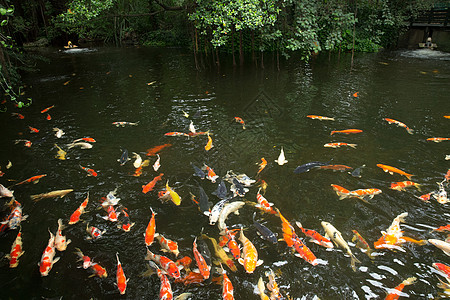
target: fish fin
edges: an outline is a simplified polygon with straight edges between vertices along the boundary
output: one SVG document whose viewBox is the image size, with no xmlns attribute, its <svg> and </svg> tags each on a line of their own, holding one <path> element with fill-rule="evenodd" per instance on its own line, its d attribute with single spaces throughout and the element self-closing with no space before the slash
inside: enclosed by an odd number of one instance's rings
<svg viewBox="0 0 450 300">
<path fill-rule="evenodd" d="M 357 144 L 348 144 L 348 146 L 353 148 L 356 149 Z"/>
<path fill-rule="evenodd" d="M 244 265 L 244 259 L 243 258 L 239 258 L 238 261 L 241 265 Z"/>
<path fill-rule="evenodd" d="M 262 260 L 258 260 L 256 264 L 256 266 L 259 266 L 263 264 L 265 262 Z"/>
<path fill-rule="evenodd" d="M 406 129 L 409 134 L 413 134 L 414 132 L 412 129 L 408 128 Z"/>
</svg>

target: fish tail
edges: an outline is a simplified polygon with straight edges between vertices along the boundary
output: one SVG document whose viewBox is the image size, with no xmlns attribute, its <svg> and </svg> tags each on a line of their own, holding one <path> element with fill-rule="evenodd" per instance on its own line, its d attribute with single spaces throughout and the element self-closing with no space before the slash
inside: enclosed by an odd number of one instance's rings
<svg viewBox="0 0 450 300">
<path fill-rule="evenodd" d="M 30 197 L 32 201 L 37 202 L 38 202 L 38 201 L 43 199 L 43 195 L 42 197 L 43 194 L 38 194 L 36 195 L 31 195 Z"/>
<path fill-rule="evenodd" d="M 417 278 L 415 277 L 411 277 L 409 278 L 408 278 L 402 282 L 405 285 L 410 285 L 414 284 L 417 280 Z"/>
<path fill-rule="evenodd" d="M 334 134 L 335 132 L 336 131 L 331 131 L 330 136 Z"/>
<path fill-rule="evenodd" d="M 341 192 L 337 193 L 339 197 L 339 200 L 342 200 L 351 196 L 350 195 L 349 193 L 339 193 Z"/>
<path fill-rule="evenodd" d="M 357 144 L 348 144 L 348 146 L 353 148 L 356 149 Z"/>
<path fill-rule="evenodd" d="M 350 252 L 349 255 L 350 253 L 351 261 L 351 266 L 353 271 L 356 272 L 356 263 L 361 263 L 356 257 L 355 255 Z"/>
<path fill-rule="evenodd" d="M 405 174 L 405 178 L 406 176 L 410 181 L 411 179 L 411 177 L 416 175 L 410 174 Z"/>
<path fill-rule="evenodd" d="M 407 214 L 409 213 L 405 212 L 403 213 L 398 216 L 399 220 L 399 222 L 405 222 L 405 218 L 409 215 Z"/>
<path fill-rule="evenodd" d="M 409 134 L 413 134 L 413 130 L 407 127 L 406 129 Z"/>
</svg>

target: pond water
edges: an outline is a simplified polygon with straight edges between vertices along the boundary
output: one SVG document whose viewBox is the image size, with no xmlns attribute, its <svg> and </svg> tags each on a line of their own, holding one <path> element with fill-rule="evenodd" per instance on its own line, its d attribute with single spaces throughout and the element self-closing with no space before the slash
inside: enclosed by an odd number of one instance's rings
<svg viewBox="0 0 450 300">
<path fill-rule="evenodd" d="M 306 227 L 325 234 L 320 221 L 331 222 L 340 232 L 360 262 L 355 273 L 350 266 L 350 259 L 341 248 L 327 249 L 308 241 L 296 226 L 297 233 L 321 262 L 315 267 L 295 255 L 283 240 L 274 245 L 261 239 L 253 226 L 252 215 L 257 210 L 256 219 L 282 237 L 280 217 L 262 213 L 249 203 L 226 219 L 230 228 L 245 227 L 245 235 L 252 241 L 264 263 L 249 275 L 237 261 L 237 273 L 225 268 L 233 285 L 236 299 L 259 299 L 256 286 L 260 275 L 267 283 L 266 270 L 273 269 L 282 294 L 295 299 L 380 299 L 408 277 L 417 276 L 417 283 L 405 288 L 402 295 L 414 299 L 434 299 L 443 291 L 436 286 L 442 278 L 432 266 L 434 262 L 449 263 L 449 257 L 433 245 L 403 244 L 402 251 L 376 250 L 372 260 L 352 242 L 353 230 L 357 230 L 372 247 L 398 214 L 409 212 L 402 227 L 404 235 L 418 240 L 434 238 L 444 240 L 447 234 L 430 230 L 449 223 L 449 206 L 431 199 L 427 204 L 416 197 L 436 190 L 450 166 L 445 156 L 450 154 L 450 142 L 435 143 L 425 140 L 432 137 L 450 137 L 450 120 L 443 115 L 450 115 L 450 54 L 429 51 L 403 51 L 356 55 L 354 68 L 350 71 L 350 56 L 346 54 L 337 57 L 320 56 L 308 63 L 292 58 L 277 70 L 268 54 L 263 69 L 249 62 L 243 67 L 233 69 L 228 58 L 222 58 L 222 68 L 196 71 L 191 52 L 178 49 L 128 48 L 98 48 L 66 52 L 50 49 L 40 53 L 49 60 L 38 64 L 39 71 L 24 76 L 34 104 L 24 109 L 13 109 L 0 115 L 1 136 L 0 163 L 3 173 L 0 183 L 7 187 L 35 175 L 48 174 L 36 184 L 23 184 L 11 187 L 29 219 L 22 222 L 23 255 L 17 268 L 10 269 L 5 258 L 0 269 L 2 298 L 21 299 L 63 298 L 68 299 L 157 299 L 161 282 L 156 275 L 141 276 L 148 268 L 143 234 L 151 217 L 150 206 L 156 213 L 156 230 L 179 244 L 180 257 L 189 256 L 194 259 L 192 243 L 202 232 L 218 240 L 219 231 L 191 200 L 190 192 L 199 196 L 198 184 L 205 190 L 211 203 L 220 200 L 212 194 L 218 184 L 193 176 L 192 163 L 199 167 L 207 163 L 221 178 L 230 170 L 268 183 L 265 195 L 293 225 L 298 220 Z M 37 265 L 48 242 L 49 230 L 56 232 L 59 217 L 67 226 L 63 232 L 72 241 L 67 250 L 56 254 L 60 258 L 47 277 L 41 277 Z M 134 225 L 128 233 L 116 227 L 119 223 L 103 220 L 106 212 L 99 208 L 101 199 L 115 188 Z M 214 283 L 184 285 L 171 280 L 174 296 L 190 291 L 195 299 L 221 299 L 222 286 Z M 315 169 L 305 173 L 294 174 L 295 167 L 313 161 L 328 162 L 356 168 L 364 164 L 360 179 L 343 172 Z M 69 218 L 89 193 L 90 199 L 82 220 L 107 232 L 97 241 L 86 240 L 85 222 L 67 225 Z M 383 190 L 367 203 L 356 198 L 339 200 L 330 184 L 337 184 L 350 190 L 375 188 Z M 421 185 L 421 191 L 414 188 L 398 191 L 390 189 L 390 183 L 407 180 L 403 175 L 384 173 L 376 164 L 393 166 L 414 175 L 411 180 Z M 80 267 L 74 248 L 78 248 L 108 270 L 108 278 L 88 277 L 91 273 Z M 122 166 L 118 161 L 124 149 L 150 159 L 150 166 L 143 168 L 142 176 L 136 177 L 132 159 Z M 157 192 L 163 189 L 167 180 L 183 200 L 180 206 L 158 200 Z M 197 130 L 211 133 L 213 148 L 206 152 L 207 136 L 185 137 L 164 136 L 168 132 L 188 132 L 191 120 Z M 129 281 L 126 294 L 121 297 L 116 286 L 116 252 Z M 31 195 L 69 188 L 75 191 L 62 198 L 48 198 L 35 203 L 29 199 Z M 2 234 L 0 252 L 8 254 L 18 231 L 10 230 Z M 68 148 L 67 144 L 82 136 L 96 139 L 92 149 Z M 152 167 L 157 157 L 145 155 L 148 149 L 165 144 L 172 144 L 160 151 L 161 167 L 156 173 Z M 161 172 L 165 174 L 150 193 L 144 194 L 141 188 Z M 256 202 L 259 181 L 250 187 L 244 199 L 249 202 Z M 327 148 L 323 145 L 331 142 L 357 143 L 356 147 Z M 332 130 L 361 129 L 362 134 L 330 134 Z M 404 122 L 413 132 L 386 122 L 384 117 Z M 161 252 L 156 240 L 149 248 L 154 252 L 175 260 L 174 255 Z M 55 143 L 67 152 L 67 160 L 57 160 Z M 311 120 L 307 115 L 332 116 L 336 121 Z M 280 167 L 276 162 L 282 147 L 288 162 Z M 256 176 L 262 156 L 269 162 L 264 170 Z M 89 176 L 79 165 L 98 171 L 98 177 Z M 13 142 L 19 138 L 32 141 L 31 148 Z M 138 123 L 118 128 L 111 123 L 119 121 Z M 49 121 L 40 111 L 53 105 Z M 60 139 L 55 136 L 54 126 L 66 132 Z M 23 120 L 11 116 L 11 111 L 25 115 Z M 245 131 L 235 118 L 240 116 L 245 122 Z M 30 133 L 28 126 L 38 128 L 40 133 Z M 6 169 L 7 161 L 12 161 L 12 168 Z"/>
</svg>

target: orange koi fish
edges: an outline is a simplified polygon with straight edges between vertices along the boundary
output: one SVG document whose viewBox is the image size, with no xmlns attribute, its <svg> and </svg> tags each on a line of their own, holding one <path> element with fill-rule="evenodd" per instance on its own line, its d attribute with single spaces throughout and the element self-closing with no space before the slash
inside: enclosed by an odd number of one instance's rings
<svg viewBox="0 0 450 300">
<path fill-rule="evenodd" d="M 241 124 L 242 126 L 243 124 L 243 129 L 247 129 L 245 127 L 245 123 L 242 118 L 238 117 L 234 117 L 234 118 L 236 122 Z"/>
<path fill-rule="evenodd" d="M 449 141 L 450 139 L 450 138 L 436 137 L 432 137 L 434 138 L 427 138 L 427 141 L 432 141 L 437 143 L 440 142 L 445 141 Z"/>
<path fill-rule="evenodd" d="M 394 300 L 399 299 L 401 293 L 405 286 L 414 284 L 416 282 L 417 278 L 415 277 L 411 277 L 405 280 L 400 284 L 396 287 L 394 289 L 390 294 L 389 293 L 385 299 L 386 300 Z"/>
<path fill-rule="evenodd" d="M 450 181 L 450 169 L 449 169 L 444 177 L 447 182 Z"/>
<path fill-rule="evenodd" d="M 438 228 L 432 230 L 435 231 L 442 232 L 446 231 L 450 231 L 450 224 L 447 225 L 438 227 Z"/>
<path fill-rule="evenodd" d="M 354 235 L 351 242 L 355 243 L 356 241 L 356 247 L 357 247 L 365 251 L 365 252 L 369 257 L 370 259 L 374 259 L 374 257 L 372 254 L 372 250 L 366 240 L 360 235 L 358 231 L 354 230 L 351 231 L 355 234 Z"/>
<path fill-rule="evenodd" d="M 310 241 L 317 244 L 327 248 L 333 248 L 334 246 L 332 242 L 328 239 L 319 234 L 317 231 L 303 228 L 302 224 L 300 222 L 296 222 L 296 224 L 306 236 L 310 237 Z"/>
<path fill-rule="evenodd" d="M 251 241 L 247 238 L 245 236 L 243 233 L 243 229 L 241 228 L 239 240 L 243 245 L 243 259 L 241 256 L 238 261 L 241 265 L 243 265 L 246 272 L 250 274 L 253 273 L 257 266 L 261 265 L 263 262 L 262 260 L 258 260 L 258 253 L 255 247 Z"/>
<path fill-rule="evenodd" d="M 318 169 L 330 170 L 337 171 L 345 171 L 353 169 L 354 168 L 344 165 L 326 165 L 324 166 L 319 166 Z"/>
<path fill-rule="evenodd" d="M 403 233 L 400 228 L 400 223 L 404 222 L 406 217 L 408 216 L 408 212 L 404 212 L 396 217 L 386 232 L 382 231 L 382 236 L 374 244 L 375 249 L 402 249 L 397 247 L 407 241 L 403 237 Z"/>
<path fill-rule="evenodd" d="M 97 141 L 93 138 L 89 137 L 82 137 L 84 138 L 80 138 L 73 141 L 72 143 L 75 143 L 80 141 L 84 141 L 94 143 Z"/>
<path fill-rule="evenodd" d="M 347 129 L 345 130 L 339 130 L 331 131 L 330 135 L 332 135 L 336 133 L 350 134 L 354 134 L 363 132 L 362 130 L 356 129 Z"/>
<path fill-rule="evenodd" d="M 223 281 L 222 298 L 224 300 L 234 300 L 233 289 L 232 283 L 231 282 L 222 266 Z"/>
<path fill-rule="evenodd" d="M 292 226 L 287 219 L 285 219 L 278 209 L 276 209 L 277 213 L 279 216 L 282 223 L 283 238 L 289 247 L 292 247 L 294 244 L 293 236 L 295 235 L 295 232 Z"/>
<path fill-rule="evenodd" d="M 86 198 L 81 204 L 70 217 L 69 224 L 74 224 L 80 221 L 80 216 L 86 211 L 84 211 L 88 203 L 89 199 L 89 191 Z"/>
<path fill-rule="evenodd" d="M 160 279 L 161 284 L 160 286 L 160 290 L 159 299 L 166 300 L 172 300 L 173 298 L 173 291 L 172 291 L 170 282 L 167 277 L 161 270 L 154 262 L 149 262 L 149 263 L 152 268 L 156 269 L 157 274 Z"/>
<path fill-rule="evenodd" d="M 233 233 L 227 228 L 225 228 L 225 231 L 228 239 L 226 243 L 229 250 L 232 254 L 235 259 L 238 260 L 239 260 L 240 256 L 240 249 L 235 239 L 236 232 L 234 233 Z M 224 246 L 219 243 L 219 246 Z"/>
<path fill-rule="evenodd" d="M 18 266 L 19 263 L 18 258 L 24 254 L 24 251 L 22 251 L 22 236 L 20 228 L 19 231 L 15 240 L 12 245 L 10 254 L 5 255 L 6 258 L 9 259 L 9 264 L 10 268 L 14 268 Z"/>
<path fill-rule="evenodd" d="M 335 121 L 335 119 L 334 118 L 321 116 L 315 115 L 307 115 L 308 118 L 320 120 L 320 121 L 324 120 Z"/>
<path fill-rule="evenodd" d="M 405 181 L 401 182 L 397 182 L 391 183 L 391 187 L 389 188 L 400 191 L 404 191 L 406 189 L 404 188 L 415 186 L 419 191 L 420 189 L 420 184 L 410 181 Z"/>
<path fill-rule="evenodd" d="M 272 208 L 273 204 L 274 203 L 269 203 L 265 197 L 260 194 L 261 187 L 260 189 L 259 187 L 257 194 L 257 200 L 258 204 L 255 205 L 255 207 L 259 208 L 265 212 L 271 214 L 277 214 L 277 212 Z"/>
<path fill-rule="evenodd" d="M 151 260 L 159 264 L 162 269 L 171 277 L 175 279 L 177 279 L 181 277 L 180 272 L 177 265 L 173 261 L 166 257 L 165 256 L 153 254 L 150 250 L 147 249 L 147 254 L 145 258 L 145 260 Z"/>
<path fill-rule="evenodd" d="M 258 174 L 265 168 L 267 164 L 267 160 L 263 157 L 262 159 L 261 157 L 261 163 L 259 165 L 259 169 L 257 173 Z"/>
<path fill-rule="evenodd" d="M 186 286 L 187 285 L 193 284 L 197 284 L 201 283 L 205 280 L 201 274 L 200 273 L 191 271 L 185 277 L 177 279 L 173 282 L 178 283 L 182 283 Z"/>
<path fill-rule="evenodd" d="M 351 191 L 345 196 L 350 197 L 356 197 L 366 202 L 374 197 L 374 196 L 379 194 L 383 192 L 379 189 L 374 188 L 370 188 L 368 189 L 360 189 Z"/>
<path fill-rule="evenodd" d="M 46 174 L 42 174 L 44 175 L 37 175 L 20 182 L 13 185 L 13 186 L 34 182 L 32 183 L 37 184 L 41 178 L 45 177 L 46 176 L 48 175 Z"/>
<path fill-rule="evenodd" d="M 357 94 L 360 92 L 355 92 L 352 96 L 356 98 L 360 95 Z"/>
<path fill-rule="evenodd" d="M 166 136 L 188 136 L 190 135 L 182 132 L 169 132 L 164 134 Z"/>
<path fill-rule="evenodd" d="M 40 130 L 36 128 L 29 126 L 28 126 L 30 130 L 30 133 L 38 133 Z"/>
<path fill-rule="evenodd" d="M 206 178 L 212 182 L 213 183 L 215 183 L 217 178 L 219 178 L 218 174 L 217 176 L 213 169 L 208 166 L 205 164 L 204 163 L 205 169 L 206 167 L 207 173 Z"/>
<path fill-rule="evenodd" d="M 184 266 L 182 267 L 186 270 L 188 270 L 189 267 L 192 262 L 192 259 L 190 257 L 186 256 L 184 257 L 180 259 L 179 259 L 175 262 L 177 266 Z"/>
<path fill-rule="evenodd" d="M 450 115 L 445 115 L 442 117 L 449 119 L 450 119 Z"/>
<path fill-rule="evenodd" d="M 207 132 L 191 132 L 187 133 L 187 136 L 192 137 L 198 136 L 201 135 L 208 135 L 210 134 L 208 130 Z"/>
<path fill-rule="evenodd" d="M 51 120 L 52 119 L 49 113 L 48 115 L 47 113 L 46 120 Z"/>
<path fill-rule="evenodd" d="M 54 263 L 56 263 L 59 259 L 59 257 L 58 257 L 54 259 L 55 253 L 56 255 L 55 244 L 55 237 L 49 230 L 50 236 L 50 238 L 47 246 L 45 249 L 40 261 L 39 266 L 39 270 L 42 277 L 47 276 L 52 268 Z"/>
<path fill-rule="evenodd" d="M 265 274 L 268 277 L 269 281 L 267 284 L 267 287 L 269 291 L 271 291 L 270 299 L 284 299 L 281 295 L 278 284 L 277 283 L 275 279 L 275 275 L 273 271 L 274 270 L 269 269 L 269 271 L 266 271 Z"/>
<path fill-rule="evenodd" d="M 94 274 L 90 276 L 97 276 L 101 278 L 105 278 L 107 277 L 107 273 L 106 269 L 102 267 L 102 266 L 97 263 L 92 263 L 91 268 L 94 272 Z"/>
<path fill-rule="evenodd" d="M 172 144 L 162 144 L 164 145 L 159 145 L 152 148 L 148 149 L 146 155 L 149 156 L 155 156 L 156 154 L 157 153 L 163 150 L 164 148 L 172 146 Z"/>
<path fill-rule="evenodd" d="M 433 195 L 433 192 L 429 192 L 431 193 L 424 194 L 420 196 L 415 196 L 419 199 L 425 202 L 428 202 L 430 200 L 432 195 Z"/>
<path fill-rule="evenodd" d="M 67 240 L 65 236 L 62 235 L 62 231 L 64 228 L 64 226 L 62 222 L 62 219 L 58 219 L 58 229 L 55 235 L 55 246 L 57 250 L 61 252 L 65 250 L 66 250 L 68 244 L 70 244 L 71 240 Z"/>
<path fill-rule="evenodd" d="M 54 107 L 54 105 L 51 106 L 46 108 L 41 111 L 41 113 L 44 113 L 48 111 Z"/>
<path fill-rule="evenodd" d="M 131 229 L 135 224 L 136 223 L 131 223 L 128 213 L 126 212 L 127 208 L 123 207 L 121 211 L 121 213 L 123 216 L 123 220 L 122 225 L 118 225 L 117 227 L 125 231 L 125 232 L 129 232 Z"/>
<path fill-rule="evenodd" d="M 87 176 L 90 176 L 97 177 L 98 175 L 96 171 L 90 168 L 84 167 L 80 165 L 81 169 L 82 169 L 87 172 Z"/>
<path fill-rule="evenodd" d="M 446 265 L 442 263 L 433 263 L 433 267 L 442 272 L 446 275 L 447 278 L 450 278 L 450 266 Z"/>
<path fill-rule="evenodd" d="M 88 256 L 84 255 L 82 251 L 78 248 L 75 248 L 76 252 L 73 253 L 77 255 L 78 255 L 79 259 L 78 261 L 82 261 L 83 262 L 82 265 L 83 269 L 86 269 L 92 266 L 93 262 L 91 258 Z"/>
<path fill-rule="evenodd" d="M 19 119 L 24 119 L 25 118 L 22 114 L 18 113 L 11 113 L 11 115 L 17 117 Z"/>
<path fill-rule="evenodd" d="M 202 275 L 204 279 L 208 279 L 210 276 L 210 268 L 206 262 L 205 258 L 204 258 L 198 250 L 196 242 L 197 238 L 197 236 L 194 240 L 193 245 L 193 251 L 195 259 L 201 275 Z"/>
<path fill-rule="evenodd" d="M 335 184 L 331 184 L 331 186 L 336 193 L 340 198 L 341 199 L 343 199 L 349 196 L 350 192 L 351 191 L 347 189 Z"/>
<path fill-rule="evenodd" d="M 158 240 L 162 248 L 161 251 L 166 252 L 166 251 L 171 252 L 177 257 L 179 254 L 178 245 L 176 242 L 166 238 L 160 234 L 156 233 L 155 232 L 154 238 L 155 236 Z"/>
<path fill-rule="evenodd" d="M 411 129 L 403 123 L 399 121 L 393 119 L 387 118 L 382 119 L 386 121 L 390 124 L 394 124 L 400 127 L 402 127 L 406 129 L 409 134 L 413 134 L 413 130 Z"/>
<path fill-rule="evenodd" d="M 412 175 L 413 176 L 415 175 L 409 174 L 395 167 L 390 166 L 382 164 L 377 164 L 377 167 L 381 168 L 385 172 L 389 172 L 389 174 L 393 175 L 393 173 L 397 173 L 401 175 L 403 175 L 409 179 L 411 179 Z"/>
<path fill-rule="evenodd" d="M 142 191 L 144 194 L 149 193 L 147 192 L 152 191 L 157 182 L 162 179 L 163 173 L 160 173 L 158 176 L 154 177 L 154 179 L 147 184 L 142 186 L 143 190 Z"/>
<path fill-rule="evenodd" d="M 208 136 L 208 141 L 206 145 L 205 146 L 205 150 L 208 151 L 213 147 L 212 140 L 212 139 L 208 133 L 207 138 Z"/>
<path fill-rule="evenodd" d="M 342 142 L 336 142 L 334 143 L 330 143 L 324 144 L 324 147 L 339 148 L 337 147 L 346 146 L 351 147 L 355 149 L 356 149 L 357 144 L 350 144 Z"/>
<path fill-rule="evenodd" d="M 134 174 L 132 175 L 136 177 L 137 177 L 141 176 L 143 171 L 142 170 L 142 166 L 141 166 L 136 169 Z"/>
<path fill-rule="evenodd" d="M 28 147 L 29 148 L 31 147 L 32 143 L 31 141 L 23 139 L 19 139 L 14 141 L 16 145 L 17 144 L 20 142 L 24 142 L 24 146 Z"/>
<path fill-rule="evenodd" d="M 117 222 L 118 220 L 118 216 L 120 215 L 120 211 L 118 214 L 116 211 L 116 209 L 114 209 L 113 205 L 109 205 L 106 210 L 108 214 L 107 216 L 103 216 L 102 218 L 106 220 L 108 220 L 112 222 Z"/>
<path fill-rule="evenodd" d="M 118 253 L 116 253 L 117 263 L 116 282 L 116 284 L 118 288 L 121 295 L 125 294 L 127 286 L 129 279 L 126 279 L 123 269 L 118 256 Z"/>
<path fill-rule="evenodd" d="M 150 207 L 152 214 L 152 216 L 147 226 L 145 233 L 144 232 L 145 242 L 146 246 L 149 246 L 153 243 L 155 235 L 156 227 L 156 222 L 155 218 L 156 214 L 151 207 Z"/>
<path fill-rule="evenodd" d="M 297 253 L 294 254 L 294 255 L 303 259 L 309 263 L 314 266 L 318 264 L 316 257 L 312 252 L 302 241 L 296 234 L 295 231 L 292 237 L 292 238 L 292 239 L 294 243 L 293 246 Z"/>
</svg>

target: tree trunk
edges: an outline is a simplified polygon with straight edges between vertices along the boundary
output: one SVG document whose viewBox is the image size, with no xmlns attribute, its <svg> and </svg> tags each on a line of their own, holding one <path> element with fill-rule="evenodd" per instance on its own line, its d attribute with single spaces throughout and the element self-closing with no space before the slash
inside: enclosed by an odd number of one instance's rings
<svg viewBox="0 0 450 300">
<path fill-rule="evenodd" d="M 351 65 L 351 69 L 353 69 L 354 61 L 354 56 L 355 40 L 356 23 L 355 21 L 353 28 L 353 37 L 352 50 Z M 356 20 L 357 12 L 357 5 L 355 8 L 355 18 Z"/>
<path fill-rule="evenodd" d="M 276 57 L 277 55 L 277 70 L 280 71 L 279 56 L 279 51 L 277 47 Z"/>
<path fill-rule="evenodd" d="M 252 31 L 251 34 L 251 45 L 252 51 L 251 49 L 252 53 L 252 60 L 254 63 L 256 59 L 254 49 L 254 31 Z"/>
<path fill-rule="evenodd" d="M 240 32 L 240 65 L 242 66 L 244 63 L 243 45 L 242 42 L 243 44 L 242 39 L 242 29 Z"/>
<path fill-rule="evenodd" d="M 264 53 L 265 52 L 261 51 L 261 68 L 264 69 Z"/>
<path fill-rule="evenodd" d="M 219 57 L 218 48 L 215 49 L 216 53 L 216 57 L 217 61 L 216 62 L 219 69 L 220 67 L 220 61 Z"/>
<path fill-rule="evenodd" d="M 234 49 L 234 25 L 232 25 L 232 32 L 231 36 L 232 42 L 232 52 L 233 66 L 236 66 L 236 63 Z"/>
</svg>

